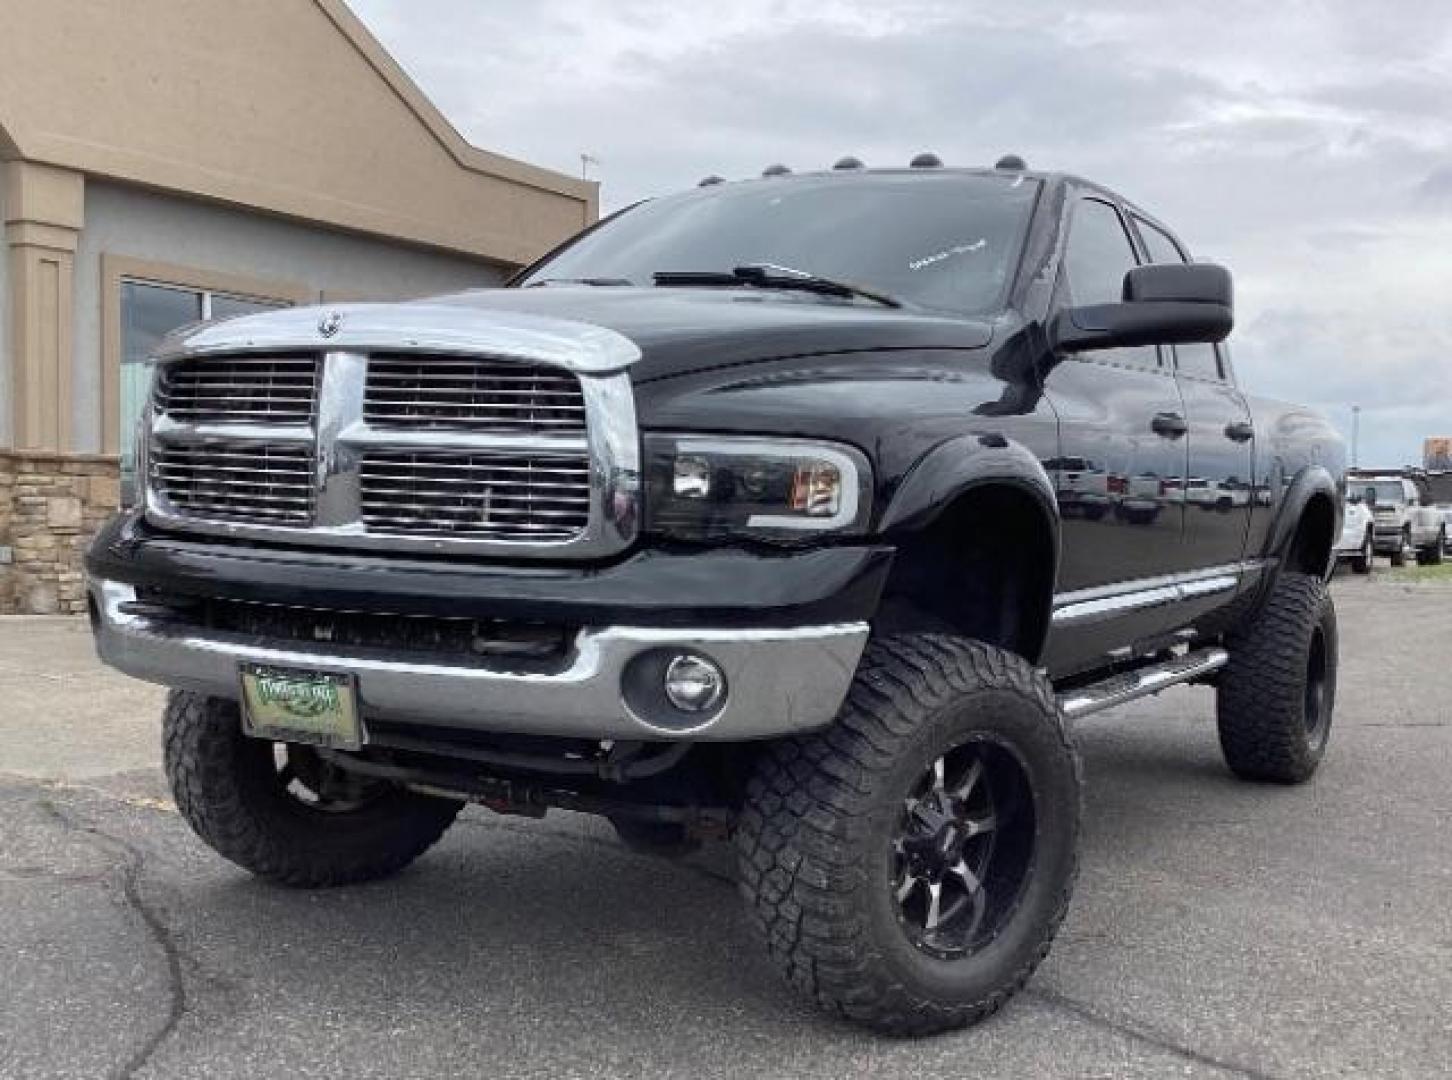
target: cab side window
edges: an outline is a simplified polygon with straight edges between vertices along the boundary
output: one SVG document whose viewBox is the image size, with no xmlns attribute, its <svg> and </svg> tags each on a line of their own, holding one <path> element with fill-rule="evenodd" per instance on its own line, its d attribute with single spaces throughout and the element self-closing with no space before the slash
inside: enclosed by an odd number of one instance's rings
<svg viewBox="0 0 1452 1080">
<path fill-rule="evenodd" d="M 1118 211 L 1111 205 L 1097 199 L 1086 198 L 1079 201 L 1074 209 L 1064 261 L 1070 302 L 1075 306 L 1122 302 L 1124 276 L 1139 263 L 1132 242 Z M 1151 368 L 1159 367 L 1158 351 L 1152 346 L 1106 350 L 1096 355 L 1113 362 Z"/>
<path fill-rule="evenodd" d="M 1222 366 L 1216 347 L 1207 343 L 1175 345 L 1172 349 L 1178 370 L 1184 374 L 1218 380 L 1224 377 Z M 1135 223 L 1143 239 L 1151 263 L 1186 263 L 1190 261 L 1172 239 L 1162 231 L 1140 218 L 1135 216 Z"/>
</svg>

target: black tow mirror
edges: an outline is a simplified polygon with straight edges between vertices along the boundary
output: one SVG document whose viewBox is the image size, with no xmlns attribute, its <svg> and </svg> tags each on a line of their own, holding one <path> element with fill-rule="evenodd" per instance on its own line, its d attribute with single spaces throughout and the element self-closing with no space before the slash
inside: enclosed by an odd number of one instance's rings
<svg viewBox="0 0 1452 1080">
<path fill-rule="evenodd" d="M 1052 323 L 1054 345 L 1065 352 L 1161 344 L 1215 343 L 1224 340 L 1233 327 L 1233 289 L 1230 271 L 1214 264 L 1155 264 L 1133 268 L 1125 275 L 1122 303 L 1078 306 L 1060 311 Z"/>
</svg>

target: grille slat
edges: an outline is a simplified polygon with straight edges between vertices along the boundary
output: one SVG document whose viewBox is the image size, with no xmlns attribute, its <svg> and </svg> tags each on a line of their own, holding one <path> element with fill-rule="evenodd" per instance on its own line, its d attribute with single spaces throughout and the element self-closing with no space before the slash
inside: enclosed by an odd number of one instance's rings
<svg viewBox="0 0 1452 1080">
<path fill-rule="evenodd" d="M 453 505 L 437 502 L 380 501 L 363 502 L 365 512 L 404 519 L 434 513 L 473 521 L 482 511 L 470 506 Z M 537 518 L 555 518 L 572 519 L 578 516 L 583 506 L 587 506 L 586 499 L 576 503 L 557 501 L 542 505 L 531 499 L 522 505 L 500 505 L 491 499 L 488 510 L 489 520 L 494 521 L 500 518 L 520 518 L 528 521 Z"/>
<path fill-rule="evenodd" d="M 384 355 L 370 358 L 364 408 L 364 421 L 380 427 L 454 429 L 509 433 L 585 431 L 587 418 L 579 380 L 554 368 L 486 358 L 463 358 Z"/>
<path fill-rule="evenodd" d="M 560 459 L 540 456 L 530 460 L 537 462 L 548 462 L 548 464 L 529 466 L 521 468 L 514 466 L 503 460 L 495 467 L 498 472 L 524 471 L 529 476 L 587 477 L 590 469 L 586 463 L 576 467 L 567 467 L 559 464 Z M 442 460 L 433 466 L 442 474 L 452 471 L 468 471 L 475 467 L 466 463 L 458 464 Z M 374 469 L 387 467 L 387 458 L 366 466 Z M 395 474 L 411 480 L 411 474 Z"/>
<path fill-rule="evenodd" d="M 580 484 L 560 483 L 531 483 L 526 480 L 511 480 L 493 479 L 490 486 L 497 490 L 509 490 L 514 489 L 541 493 L 540 497 L 548 499 L 550 491 L 571 492 L 579 490 Z M 379 491 L 392 491 L 396 490 L 406 492 L 412 489 L 413 478 L 373 473 L 369 478 L 375 482 L 370 486 Z M 468 477 L 440 477 L 433 480 L 434 484 L 453 485 L 460 484 L 467 485 L 476 482 Z"/>
<path fill-rule="evenodd" d="M 276 424 L 309 424 L 313 421 L 320 363 L 317 356 L 268 355 L 195 359 L 162 365 L 158 373 L 154 394 L 155 407 L 179 421 L 199 423 L 241 423 L 265 421 Z"/>
<path fill-rule="evenodd" d="M 246 476 L 255 476 L 259 475 L 280 477 L 272 482 L 279 486 L 290 486 L 305 488 L 312 486 L 302 481 L 285 479 L 294 475 L 287 471 L 272 469 L 252 469 L 236 467 L 219 467 L 211 464 L 208 469 L 213 472 L 228 473 L 236 473 Z M 180 470 L 167 466 L 158 466 L 159 470 L 168 475 L 174 475 L 183 479 L 187 478 L 189 474 L 187 470 Z"/>
<path fill-rule="evenodd" d="M 574 484 L 556 482 L 548 489 L 535 489 L 530 479 L 536 470 L 555 472 L 563 459 L 440 451 L 412 452 L 388 451 L 365 454 L 361 468 L 361 505 L 363 522 L 373 530 L 422 535 L 449 535 L 474 538 L 549 540 L 570 540 L 581 534 L 588 524 L 590 510 L 589 461 L 580 457 Z"/>
</svg>

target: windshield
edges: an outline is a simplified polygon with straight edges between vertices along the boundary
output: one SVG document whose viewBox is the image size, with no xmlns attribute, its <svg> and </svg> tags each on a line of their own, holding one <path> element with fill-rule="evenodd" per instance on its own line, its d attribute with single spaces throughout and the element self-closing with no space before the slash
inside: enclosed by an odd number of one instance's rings
<svg viewBox="0 0 1452 1080">
<path fill-rule="evenodd" d="M 1373 504 L 1399 504 L 1405 501 L 1405 494 L 1402 483 L 1398 481 L 1379 481 L 1364 485 L 1361 490 L 1366 501 Z"/>
<path fill-rule="evenodd" d="M 533 270 L 521 285 L 552 279 L 591 279 L 650 286 L 657 272 L 707 271 L 728 273 L 740 265 L 771 263 L 862 286 L 918 305 L 964 313 L 982 313 L 1002 306 L 1040 183 L 1020 176 L 858 174 L 799 177 L 713 186 L 644 203 L 607 222 Z"/>
</svg>

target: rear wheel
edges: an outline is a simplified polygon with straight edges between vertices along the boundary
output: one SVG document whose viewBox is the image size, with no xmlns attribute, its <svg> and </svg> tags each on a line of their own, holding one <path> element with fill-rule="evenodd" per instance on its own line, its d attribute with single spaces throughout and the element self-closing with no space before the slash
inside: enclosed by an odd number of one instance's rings
<svg viewBox="0 0 1452 1080">
<path fill-rule="evenodd" d="M 316 887 L 362 882 L 385 877 L 405 867 L 436 842 L 458 814 L 462 802 L 416 794 L 394 785 L 338 770 L 310 747 L 257 740 L 243 734 L 236 703 L 175 691 L 168 698 L 163 718 L 164 764 L 179 811 L 196 833 L 219 854 L 254 874 L 289 886 Z"/>
<path fill-rule="evenodd" d="M 1047 952 L 1067 907 L 1077 866 L 1081 782 L 1078 763 L 1046 679 L 1017 655 L 945 634 L 880 638 L 869 647 L 842 714 L 830 730 L 772 745 L 758 763 L 737 828 L 741 889 L 772 959 L 796 987 L 831 1011 L 883 1032 L 920 1033 L 962 1026 L 994 1013 L 1029 977 Z"/>
<path fill-rule="evenodd" d="M 1217 720 L 1222 751 L 1231 770 L 1243 779 L 1298 784 L 1313 775 L 1325 752 L 1334 712 L 1338 651 L 1337 623 L 1333 604 L 1324 582 L 1319 577 L 1284 571 L 1254 623 L 1227 642 L 1231 660 L 1217 678 Z"/>
</svg>

